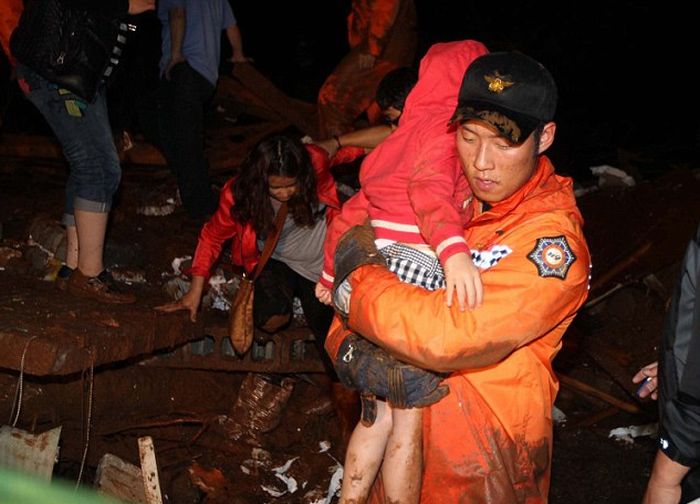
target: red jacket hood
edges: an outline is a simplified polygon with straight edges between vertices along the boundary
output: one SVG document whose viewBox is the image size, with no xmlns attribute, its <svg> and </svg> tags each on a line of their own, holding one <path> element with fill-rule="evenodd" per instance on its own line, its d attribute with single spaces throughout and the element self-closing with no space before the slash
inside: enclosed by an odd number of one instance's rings
<svg viewBox="0 0 700 504">
<path fill-rule="evenodd" d="M 448 123 L 456 107 L 458 93 L 464 73 L 471 62 L 488 51 L 482 43 L 471 40 L 434 44 L 421 61 L 418 82 L 407 98 L 405 106 L 397 129 L 366 157 L 361 170 L 367 173 L 389 169 L 411 172 L 413 168 L 421 159 L 427 149 L 443 150 L 456 153 L 454 145 L 454 133 L 450 130 Z"/>
</svg>

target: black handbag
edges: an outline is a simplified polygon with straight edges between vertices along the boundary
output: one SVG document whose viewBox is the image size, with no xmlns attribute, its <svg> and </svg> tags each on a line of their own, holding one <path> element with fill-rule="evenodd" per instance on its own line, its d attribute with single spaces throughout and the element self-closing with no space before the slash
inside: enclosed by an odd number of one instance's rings
<svg viewBox="0 0 700 504">
<path fill-rule="evenodd" d="M 91 102 L 93 101 L 99 88 L 114 72 L 120 60 L 129 32 L 135 31 L 136 27 L 118 19 L 111 19 L 85 9 L 72 8 L 69 3 L 61 0 L 39 1 L 35 0 L 27 3 L 18 27 L 12 38 L 12 50 L 17 59 L 48 80 Z"/>
</svg>

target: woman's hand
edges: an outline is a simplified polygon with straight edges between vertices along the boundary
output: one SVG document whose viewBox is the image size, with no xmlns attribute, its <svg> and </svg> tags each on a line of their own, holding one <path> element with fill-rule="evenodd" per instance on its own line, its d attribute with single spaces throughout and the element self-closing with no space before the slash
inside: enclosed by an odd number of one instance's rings
<svg viewBox="0 0 700 504">
<path fill-rule="evenodd" d="M 159 312 L 168 313 L 183 310 L 189 311 L 191 321 L 196 323 L 197 313 L 201 300 L 204 284 L 204 277 L 198 276 L 194 276 L 189 290 L 182 298 L 176 301 L 155 307 L 154 309 Z"/>
<path fill-rule="evenodd" d="M 658 361 L 647 365 L 642 368 L 636 373 L 632 379 L 632 383 L 641 383 L 637 393 L 640 398 L 644 398 L 650 395 L 652 399 L 656 400 L 658 395 Z"/>
</svg>

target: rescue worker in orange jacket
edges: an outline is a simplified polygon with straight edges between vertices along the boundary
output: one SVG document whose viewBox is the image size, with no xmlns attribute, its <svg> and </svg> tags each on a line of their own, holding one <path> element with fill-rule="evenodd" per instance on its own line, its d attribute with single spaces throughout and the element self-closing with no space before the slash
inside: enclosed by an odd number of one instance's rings
<svg viewBox="0 0 700 504">
<path fill-rule="evenodd" d="M 347 19 L 349 50 L 320 88 L 318 99 L 319 129 L 319 138 L 327 138 L 345 133 L 352 130 L 355 119 L 372 105 L 377 88 L 383 77 L 390 71 L 398 67 L 412 65 L 417 42 L 415 29 L 416 21 L 414 0 L 353 0 L 350 14 Z M 380 109 L 376 107 L 375 111 L 367 111 L 372 123 L 379 123 L 381 119 Z"/>
<path fill-rule="evenodd" d="M 0 47 L 11 62 L 12 60 L 11 53 L 9 47 L 9 40 L 12 33 L 17 26 L 23 9 L 23 4 L 22 0 L 3 0 L 2 5 L 0 5 Z"/>
<path fill-rule="evenodd" d="M 518 53 L 492 53 L 477 58 L 465 73 L 454 118 L 456 148 L 474 197 L 468 204 L 473 216 L 464 232 L 475 263 L 481 270 L 484 293 L 483 306 L 467 312 L 445 305 L 442 293 L 404 284 L 381 264 L 362 264 L 376 262 L 365 235 L 369 228 L 354 229 L 339 244 L 335 258 L 349 264 L 343 272 L 337 263 L 333 297 L 336 308 L 347 316 L 345 324 L 336 316 L 325 345 L 332 358 L 352 368 L 354 362 L 369 362 L 347 345 L 352 330 L 380 346 L 399 360 L 449 375 L 441 384 L 449 386 L 449 395 L 425 409 L 423 425 L 423 478 L 420 503 L 538 503 L 547 502 L 552 451 L 552 407 L 559 386 L 551 362 L 561 347 L 562 336 L 587 296 L 590 270 L 589 254 L 582 230 L 582 217 L 576 205 L 571 179 L 556 175 L 552 163 L 542 153 L 553 143 L 555 132 L 556 84 L 547 70 L 533 59 Z M 373 489 L 371 502 L 383 502 L 380 480 Z M 364 369 L 362 376 L 381 376 L 374 370 Z M 388 388 L 398 382 L 393 372 Z"/>
</svg>

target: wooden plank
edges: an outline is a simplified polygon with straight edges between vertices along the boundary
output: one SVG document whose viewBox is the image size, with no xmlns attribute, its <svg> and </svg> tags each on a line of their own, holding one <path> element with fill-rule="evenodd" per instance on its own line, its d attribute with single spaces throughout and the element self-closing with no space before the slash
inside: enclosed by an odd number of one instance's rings
<svg viewBox="0 0 700 504">
<path fill-rule="evenodd" d="M 557 373 L 558 376 L 562 384 L 568 388 L 591 396 L 602 400 L 621 410 L 631 413 L 636 414 L 641 412 L 641 409 L 637 406 L 633 404 L 616 398 L 611 395 L 596 388 L 588 384 L 576 379 L 562 373 Z"/>
<path fill-rule="evenodd" d="M 147 504 L 162 504 L 162 499 L 159 482 L 158 471 L 153 441 L 150 436 L 138 438 L 139 452 L 141 463 L 141 473 L 144 486 Z"/>
<path fill-rule="evenodd" d="M 317 121 L 315 105 L 291 98 L 286 95 L 264 76 L 252 64 L 236 64 L 231 75 L 257 97 L 257 101 L 266 103 L 268 107 L 274 110 L 304 133 L 313 137 L 317 136 Z"/>
</svg>

